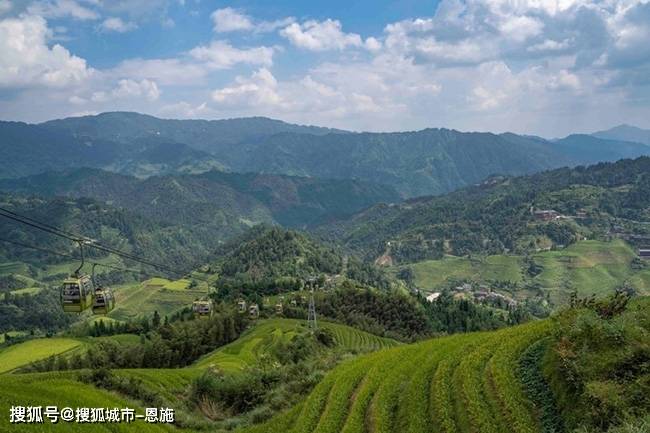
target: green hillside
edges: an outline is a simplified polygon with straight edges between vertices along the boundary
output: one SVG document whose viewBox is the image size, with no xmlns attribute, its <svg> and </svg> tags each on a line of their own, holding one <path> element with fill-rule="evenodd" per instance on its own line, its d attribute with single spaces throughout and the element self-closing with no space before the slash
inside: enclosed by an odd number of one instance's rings
<svg viewBox="0 0 650 433">
<path fill-rule="evenodd" d="M 403 264 L 441 258 L 446 254 L 457 256 L 511 254 L 524 255 L 550 248 L 560 249 L 583 238 L 605 240 L 616 236 L 629 240 L 640 246 L 650 238 L 650 157 L 634 159 L 571 169 L 565 168 L 514 178 L 495 176 L 477 185 L 440 196 L 416 198 L 399 204 L 374 206 L 344 221 L 322 226 L 318 232 L 370 260 L 379 259 L 382 263 Z M 555 211 L 545 218 L 542 210 Z"/>
<path fill-rule="evenodd" d="M 602 296 L 613 292 L 615 288 L 628 284 L 642 294 L 650 293 L 650 267 L 636 267 L 636 251 L 623 241 L 618 240 L 607 242 L 589 240 L 578 242 L 560 250 L 539 252 L 531 255 L 530 259 L 537 268 L 539 273 L 531 276 L 527 271 L 531 262 L 527 262 L 524 256 L 502 255 L 464 257 L 446 256 L 440 260 L 429 260 L 402 267 L 412 269 L 416 286 L 426 291 L 437 291 L 455 281 L 470 281 L 481 284 L 492 285 L 501 282 L 515 283 L 507 288 L 512 294 L 526 296 L 531 295 L 524 289 L 532 287 L 549 294 L 550 299 L 556 304 L 567 299 L 570 291 L 577 290 L 578 296 Z"/>
<path fill-rule="evenodd" d="M 9 415 L 11 407 L 18 404 L 24 406 L 50 406 L 55 404 L 60 408 L 68 407 L 113 408 L 134 408 L 138 414 L 144 415 L 144 409 L 141 405 L 110 392 L 73 380 L 77 373 L 44 373 L 37 374 L 2 376 L 0 383 L 0 411 Z M 10 424 L 8 415 L 0 418 L 0 431 L 25 433 L 36 432 L 71 432 L 76 433 L 89 432 L 96 433 L 110 432 L 114 433 L 121 432 L 157 433 L 175 431 L 171 426 L 159 424 L 149 424 L 142 421 L 137 421 L 133 424 L 97 424 L 93 425 L 61 422 L 53 424 L 46 420 L 42 425 Z"/>
<path fill-rule="evenodd" d="M 347 362 L 328 374 L 309 396 L 297 417 L 289 429 L 265 431 L 318 432 L 362 432 L 369 428 L 381 432 L 477 431 L 481 432 L 502 431 L 513 421 L 523 428 L 514 431 L 537 431 L 533 415 L 527 405 L 527 400 L 515 377 L 516 363 L 520 352 L 526 347 L 549 333 L 549 322 L 539 322 L 492 333 L 480 333 L 441 338 L 378 352 Z M 498 407 L 503 407 L 503 417 L 493 411 Z"/>
<path fill-rule="evenodd" d="M 223 371 L 236 372 L 252 366 L 259 361 L 262 355 L 269 355 L 278 344 L 288 342 L 297 335 L 306 332 L 306 322 L 292 319 L 269 319 L 255 326 L 236 341 L 204 356 L 194 364 L 196 368 L 215 367 Z M 344 350 L 361 352 L 394 346 L 398 343 L 393 340 L 380 337 L 343 325 L 321 321 L 320 327 L 331 331 L 334 337 L 336 345 Z"/>
<path fill-rule="evenodd" d="M 586 431 L 605 431 L 607 426 L 628 423 L 637 424 L 639 429 L 629 432 L 642 432 L 643 418 L 650 413 L 649 385 L 650 373 L 646 366 L 631 370 L 624 364 L 635 359 L 637 350 L 643 351 L 650 340 L 647 298 L 636 302 L 623 313 L 617 299 L 564 313 L 554 320 L 538 321 L 497 331 L 450 336 L 376 352 L 343 363 L 325 377 L 301 405 L 261 426 L 241 430 L 248 432 L 287 432 L 296 433 L 319 432 L 404 432 L 413 433 L 444 432 L 449 433 L 492 432 L 533 433 L 567 431 L 584 427 Z M 607 335 L 611 329 L 619 329 L 619 335 Z"/>
<path fill-rule="evenodd" d="M 86 197 L 128 209 L 133 212 L 156 221 L 176 225 L 199 225 L 206 227 L 226 225 L 240 232 L 244 221 L 252 223 L 271 223 L 275 221 L 286 226 L 301 227 L 348 216 L 376 203 L 398 201 L 400 197 L 393 188 L 349 179 L 340 180 L 253 173 L 240 174 L 211 171 L 194 175 L 175 175 L 157 176 L 141 179 L 96 169 L 80 168 L 39 174 L 19 179 L 0 179 L 0 190 L 17 194 L 32 194 L 45 197 L 62 196 L 77 198 Z"/>
<path fill-rule="evenodd" d="M 48 338 L 46 339 L 37 339 L 31 340 L 15 345 L 0 349 L 0 373 L 5 373 L 35 361 L 38 361 L 53 356 L 58 355 L 80 348 L 82 342 L 74 339 L 66 338 Z"/>
<path fill-rule="evenodd" d="M 202 284 L 193 289 L 188 287 L 190 281 L 186 280 L 171 281 L 163 278 L 152 278 L 141 283 L 118 286 L 114 289 L 116 297 L 116 309 L 109 313 L 108 318 L 123 321 L 135 319 L 144 315 L 150 316 L 156 311 L 163 317 L 169 315 L 182 308 L 190 306 L 193 301 L 207 294 L 207 288 Z"/>
</svg>

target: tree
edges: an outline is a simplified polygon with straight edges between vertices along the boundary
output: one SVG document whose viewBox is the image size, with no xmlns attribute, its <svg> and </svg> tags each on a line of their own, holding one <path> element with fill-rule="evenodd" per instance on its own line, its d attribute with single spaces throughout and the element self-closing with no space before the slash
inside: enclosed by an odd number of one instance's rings
<svg viewBox="0 0 650 433">
<path fill-rule="evenodd" d="M 160 316 L 157 310 L 154 313 L 153 317 L 152 322 L 154 328 L 158 328 L 160 326 L 161 320 Z"/>
</svg>

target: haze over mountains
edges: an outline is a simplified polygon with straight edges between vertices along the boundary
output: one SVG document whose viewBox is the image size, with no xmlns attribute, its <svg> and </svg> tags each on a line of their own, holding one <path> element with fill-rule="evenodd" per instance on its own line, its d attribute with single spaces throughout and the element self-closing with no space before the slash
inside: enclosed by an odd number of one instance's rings
<svg viewBox="0 0 650 433">
<path fill-rule="evenodd" d="M 0 149 L 4 157 L 0 162 L 0 178 L 14 178 L 70 168 L 91 167 L 142 177 L 173 173 L 199 173 L 215 169 L 223 171 L 267 173 L 335 179 L 355 179 L 379 185 L 390 185 L 406 198 L 447 192 L 479 182 L 492 174 L 521 175 L 563 166 L 570 166 L 635 157 L 650 154 L 649 132 L 637 128 L 621 127 L 591 135 L 574 135 L 554 141 L 514 134 L 468 133 L 445 129 L 429 129 L 412 132 L 380 133 L 356 133 L 317 127 L 296 125 L 265 118 L 252 118 L 209 121 L 201 120 L 166 120 L 136 113 L 114 112 L 97 115 L 56 120 L 34 125 L 17 122 L 0 122 Z"/>
</svg>

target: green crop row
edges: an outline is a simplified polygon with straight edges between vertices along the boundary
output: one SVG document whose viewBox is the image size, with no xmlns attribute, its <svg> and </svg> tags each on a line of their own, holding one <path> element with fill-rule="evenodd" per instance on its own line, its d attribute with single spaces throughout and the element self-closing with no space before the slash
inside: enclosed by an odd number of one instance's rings
<svg viewBox="0 0 650 433">
<path fill-rule="evenodd" d="M 542 321 L 497 331 L 450 336 L 379 351 L 345 362 L 328 374 L 305 401 L 294 422 L 283 421 L 284 431 L 295 433 L 361 433 L 365 432 L 384 433 L 392 432 L 425 433 L 537 433 L 540 429 L 533 406 L 527 398 L 517 375 L 520 357 L 528 347 L 549 334 L 551 321 Z"/>
</svg>

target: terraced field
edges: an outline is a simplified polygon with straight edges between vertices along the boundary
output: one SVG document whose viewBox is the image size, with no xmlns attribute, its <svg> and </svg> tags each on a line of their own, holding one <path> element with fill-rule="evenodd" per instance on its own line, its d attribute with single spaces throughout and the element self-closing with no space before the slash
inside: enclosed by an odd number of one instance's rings
<svg viewBox="0 0 650 433">
<path fill-rule="evenodd" d="M 68 338 L 46 338 L 44 339 L 37 339 L 31 340 L 2 349 L 0 349 L 0 373 L 8 372 L 32 362 L 44 359 L 80 348 L 83 343 L 77 340 Z"/>
<path fill-rule="evenodd" d="M 138 414 L 144 414 L 144 409 L 133 403 L 114 394 L 74 380 L 76 372 L 48 373 L 13 375 L 3 375 L 0 380 L 0 411 L 3 415 L 0 419 L 0 431 L 5 432 L 30 433 L 68 432 L 77 433 L 129 432 L 148 433 L 163 433 L 177 430 L 166 425 L 160 424 L 149 424 L 137 419 L 133 424 L 114 424 L 110 423 L 93 425 L 61 422 L 53 424 L 47 420 L 42 424 L 37 425 L 21 424 L 9 424 L 10 407 L 14 405 L 29 406 L 46 406 L 55 405 L 61 408 L 68 407 L 75 408 L 79 407 L 116 408 L 134 408 Z"/>
<path fill-rule="evenodd" d="M 154 278 L 138 284 L 120 286 L 115 288 L 117 304 L 115 309 L 108 316 L 113 319 L 125 321 L 136 318 L 144 314 L 150 315 L 157 310 L 161 316 L 169 315 L 183 307 L 191 305 L 192 301 L 206 294 L 206 288 L 188 289 L 189 281 L 185 280 L 170 281 L 162 278 Z"/>
<path fill-rule="evenodd" d="M 270 352 L 274 346 L 282 342 L 287 342 L 297 334 L 306 331 L 305 321 L 289 319 L 270 319 L 263 321 L 243 335 L 236 341 L 204 356 L 195 363 L 195 367 L 200 368 L 214 366 L 225 371 L 232 372 L 240 371 L 256 362 L 260 354 Z M 374 350 L 397 345 L 396 341 L 380 337 L 343 325 L 320 321 L 319 326 L 330 329 L 334 335 L 337 345 L 348 350 L 363 351 Z"/>
<path fill-rule="evenodd" d="M 540 321 L 494 332 L 458 335 L 430 340 L 417 344 L 401 346 L 376 352 L 345 362 L 332 371 L 320 382 L 301 406 L 274 418 L 266 424 L 241 431 L 248 432 L 330 433 L 393 432 L 426 433 L 534 433 L 540 431 L 536 412 L 527 398 L 516 374 L 520 355 L 532 344 L 548 335 L 552 326 L 550 321 Z"/>
<path fill-rule="evenodd" d="M 200 369 L 188 368 L 180 369 L 129 369 L 115 370 L 114 373 L 119 376 L 126 377 L 133 377 L 141 380 L 143 385 L 150 390 L 155 392 L 161 396 L 167 401 L 177 401 L 186 391 L 192 380 L 200 375 L 202 371 Z"/>
<path fill-rule="evenodd" d="M 612 242 L 582 241 L 561 250 L 541 252 L 533 255 L 534 262 L 542 268 L 542 272 L 533 278 L 526 275 L 523 270 L 523 258 L 519 256 L 497 255 L 480 258 L 453 257 L 448 256 L 441 260 L 432 260 L 408 265 L 414 272 L 416 286 L 431 291 L 439 287 L 450 279 L 465 279 L 480 282 L 491 280 L 511 281 L 517 283 L 529 282 L 538 283 L 542 290 L 547 291 L 554 302 L 559 303 L 568 296 L 567 283 L 578 290 L 579 296 L 588 296 L 592 294 L 599 296 L 611 293 L 614 288 L 628 281 L 642 293 L 650 293 L 650 269 L 634 270 L 630 265 L 636 254 L 624 241 L 617 240 Z"/>
<path fill-rule="evenodd" d="M 483 258 L 471 258 L 447 256 L 440 260 L 429 260 L 410 265 L 415 274 L 415 282 L 417 286 L 427 290 L 432 290 L 443 284 L 449 279 L 465 279 L 481 281 L 490 280 L 507 280 L 515 282 L 523 282 L 522 265 L 522 258 L 517 256 L 496 255 Z"/>
</svg>

